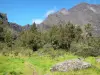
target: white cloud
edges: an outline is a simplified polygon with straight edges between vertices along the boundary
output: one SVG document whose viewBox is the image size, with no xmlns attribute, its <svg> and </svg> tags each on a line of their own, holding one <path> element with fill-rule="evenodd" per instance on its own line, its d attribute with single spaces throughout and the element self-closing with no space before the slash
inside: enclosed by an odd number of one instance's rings
<svg viewBox="0 0 100 75">
<path fill-rule="evenodd" d="M 56 5 L 53 9 L 49 10 L 45 13 L 45 17 L 47 17 L 47 16 L 56 12 Z"/>
<path fill-rule="evenodd" d="M 46 17 L 51 14 L 55 12 L 55 10 L 51 10 L 47 11 L 47 13 L 45 15 Z"/>
<path fill-rule="evenodd" d="M 46 17 L 51 14 L 55 13 L 56 11 L 56 5 L 53 9 L 49 10 L 45 13 L 43 17 L 45 18 Z M 39 24 L 43 22 L 43 19 L 37 18 L 38 19 L 34 19 L 33 18 L 32 23 L 36 22 L 34 23 Z"/>
<path fill-rule="evenodd" d="M 42 23 L 43 19 L 33 19 L 32 22 L 32 23 L 36 22 L 34 23 L 38 24 Z"/>
</svg>

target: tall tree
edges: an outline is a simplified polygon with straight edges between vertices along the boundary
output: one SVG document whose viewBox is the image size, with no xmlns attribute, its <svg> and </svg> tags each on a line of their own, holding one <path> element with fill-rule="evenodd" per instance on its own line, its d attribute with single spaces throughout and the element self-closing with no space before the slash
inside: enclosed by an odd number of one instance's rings
<svg viewBox="0 0 100 75">
<path fill-rule="evenodd" d="M 49 35 L 51 44 L 54 49 L 57 49 L 59 45 L 59 30 L 58 32 L 59 28 L 58 27 L 54 25 L 50 30 L 50 31 Z"/>
<path fill-rule="evenodd" d="M 4 35 L 4 40 L 8 47 L 12 47 L 14 39 L 14 35 L 13 37 L 14 33 L 13 35 L 13 30 L 8 27 L 6 27 Z"/>
<path fill-rule="evenodd" d="M 40 48 L 41 44 L 41 40 L 40 33 L 41 32 L 37 31 L 37 28 L 35 23 L 34 22 L 32 26 L 31 26 L 30 30 L 24 31 L 22 34 L 21 32 L 20 39 L 22 42 L 22 46 L 30 48 L 34 51 L 35 51 L 39 50 L 37 49 Z"/>
<path fill-rule="evenodd" d="M 80 26 L 76 25 L 75 28 L 75 41 L 78 42 L 82 39 L 82 30 Z"/>
<path fill-rule="evenodd" d="M 91 24 L 87 24 L 86 26 L 85 24 L 85 28 L 86 38 L 85 36 L 87 44 L 88 44 L 89 46 L 92 41 L 92 32 L 93 28 L 92 28 Z"/>
<path fill-rule="evenodd" d="M 32 25 L 30 30 L 33 32 L 37 31 L 37 27 L 35 21 Z"/>
<path fill-rule="evenodd" d="M 0 24 L 0 41 L 2 41 L 3 43 L 4 39 L 4 28 L 2 24 Z"/>
</svg>

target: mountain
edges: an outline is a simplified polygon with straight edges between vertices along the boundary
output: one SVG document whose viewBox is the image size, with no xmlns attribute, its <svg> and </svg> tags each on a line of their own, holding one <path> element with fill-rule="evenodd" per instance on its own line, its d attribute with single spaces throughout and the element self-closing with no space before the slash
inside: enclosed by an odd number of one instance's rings
<svg viewBox="0 0 100 75">
<path fill-rule="evenodd" d="M 31 25 L 28 24 L 24 26 L 19 25 L 15 23 L 9 22 L 7 23 L 9 23 L 9 27 L 18 32 L 25 31 L 30 29 Z"/>
<path fill-rule="evenodd" d="M 6 26 L 11 29 L 15 32 L 18 33 L 16 32 L 21 32 L 21 31 L 30 29 L 31 26 L 28 24 L 24 26 L 22 26 L 12 22 L 8 22 L 7 14 L 3 13 L 0 13 L 0 24 L 3 24 L 5 28 L 5 26 Z"/>
<path fill-rule="evenodd" d="M 9 23 L 9 27 L 18 32 L 21 32 L 23 30 L 21 25 L 15 24 L 17 23 L 7 22 Z"/>
<path fill-rule="evenodd" d="M 78 24 L 78 25 L 82 26 L 88 23 L 89 23 L 93 26 L 94 30 L 94 34 L 100 35 L 100 5 L 95 4 L 81 3 L 77 5 L 68 10 L 67 10 L 64 8 L 63 8 L 60 10 L 54 13 L 49 15 L 39 26 L 41 27 L 39 28 L 46 29 L 47 29 L 53 26 L 54 25 L 65 24 L 69 22 L 67 21 L 69 21 L 74 24 Z"/>
<path fill-rule="evenodd" d="M 90 23 L 92 26 L 94 30 L 93 34 L 94 33 L 96 35 L 100 35 L 100 5 L 98 4 L 99 5 L 95 4 L 81 3 L 77 5 L 68 10 L 67 10 L 64 8 L 63 8 L 60 10 L 52 14 L 48 15 L 48 17 L 40 24 L 36 26 L 41 30 L 44 30 L 45 28 L 45 30 L 52 27 L 54 25 L 65 24 L 69 22 L 70 21 L 71 23 L 80 25 L 81 27 L 86 24 Z M 7 15 L 3 13 L 0 13 L 0 24 L 6 25 L 10 26 L 8 27 L 10 28 L 17 32 L 21 32 L 21 31 L 30 29 L 31 26 L 29 24 L 24 26 L 19 25 L 15 23 L 9 22 L 8 21 Z"/>
<path fill-rule="evenodd" d="M 5 28 L 6 26 L 11 29 L 12 29 L 17 32 L 18 32 L 22 31 L 22 27 L 19 25 L 15 23 L 9 22 L 8 21 L 7 15 L 3 13 L 0 13 L 0 24 L 4 25 Z"/>
<path fill-rule="evenodd" d="M 8 24 L 8 22 L 7 15 L 4 13 L 0 13 L 0 24 Z"/>
<path fill-rule="evenodd" d="M 25 31 L 30 29 L 31 25 L 29 24 L 26 25 L 21 28 Z"/>
</svg>

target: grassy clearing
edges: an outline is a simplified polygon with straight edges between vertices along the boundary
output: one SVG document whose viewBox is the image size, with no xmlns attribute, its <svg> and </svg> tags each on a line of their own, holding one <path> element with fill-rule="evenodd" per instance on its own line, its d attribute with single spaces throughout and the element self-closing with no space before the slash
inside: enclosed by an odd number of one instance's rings
<svg viewBox="0 0 100 75">
<path fill-rule="evenodd" d="M 0 56 L 0 73 L 1 75 L 5 75 L 9 74 L 7 75 L 14 74 L 21 74 L 22 73 L 21 70 L 22 70 L 24 66 L 23 63 L 24 63 L 23 59 L 9 58 L 11 57 L 4 56 Z"/>
<path fill-rule="evenodd" d="M 26 59 L 17 58 L 4 56 L 0 56 L 0 75 L 32 75 L 33 71 L 29 66 L 29 65 L 25 63 L 28 63 L 24 60 Z"/>
<path fill-rule="evenodd" d="M 100 63 L 97 63 L 94 57 L 88 57 L 84 60 L 92 64 L 93 66 L 94 67 L 82 70 L 77 71 L 65 72 L 54 72 L 52 73 L 48 70 L 50 70 L 50 67 L 59 62 L 60 62 L 71 59 L 76 58 L 79 56 L 75 56 L 71 54 L 67 54 L 62 57 L 57 57 L 56 59 L 52 59 L 49 57 L 32 57 L 28 59 L 30 63 L 31 63 L 36 66 L 35 68 L 37 72 L 38 73 L 40 73 L 37 75 L 42 75 L 46 74 L 51 75 L 100 75 Z"/>
<path fill-rule="evenodd" d="M 89 57 L 85 58 L 85 62 L 86 61 L 92 64 L 93 66 L 93 67 L 86 69 L 77 71 L 65 72 L 50 72 L 50 67 L 59 62 L 60 62 L 71 59 L 77 58 L 79 57 L 72 54 L 63 52 L 62 52 L 63 54 L 57 53 L 60 51 L 55 51 L 54 50 L 53 55 L 50 55 L 52 54 L 46 52 L 47 54 L 40 55 L 41 52 L 40 51 L 38 52 L 32 53 L 34 54 L 30 57 L 23 56 L 22 58 L 17 57 L 3 56 L 1 54 L 0 59 L 0 75 L 47 75 L 45 74 L 50 75 L 100 75 L 100 63 L 97 63 L 95 59 L 95 57 Z M 55 56 L 55 58 L 51 58 L 53 57 L 51 56 Z M 59 54 L 59 56 L 57 55 Z"/>
</svg>

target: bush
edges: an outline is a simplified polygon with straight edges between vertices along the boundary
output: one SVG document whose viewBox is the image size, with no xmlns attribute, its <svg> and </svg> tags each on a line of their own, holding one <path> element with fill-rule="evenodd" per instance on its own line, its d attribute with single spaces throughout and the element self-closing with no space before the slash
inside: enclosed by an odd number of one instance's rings
<svg viewBox="0 0 100 75">
<path fill-rule="evenodd" d="M 94 56 L 95 57 L 100 55 L 100 48 L 98 47 L 94 47 L 83 44 L 75 44 L 77 45 L 74 44 L 70 49 L 71 52 L 77 55 L 85 57 L 90 56 Z"/>
<path fill-rule="evenodd" d="M 57 57 L 62 56 L 67 53 L 66 52 L 66 51 L 62 49 L 55 50 L 51 47 L 49 48 L 43 48 L 38 50 L 37 53 L 39 56 L 46 56 L 44 55 L 51 57 L 53 59 Z"/>
<path fill-rule="evenodd" d="M 0 20 L 0 24 L 3 24 L 3 22 L 4 21 Z"/>
<path fill-rule="evenodd" d="M 0 51 L 4 49 L 3 48 L 5 47 L 5 44 L 0 42 Z"/>
</svg>

